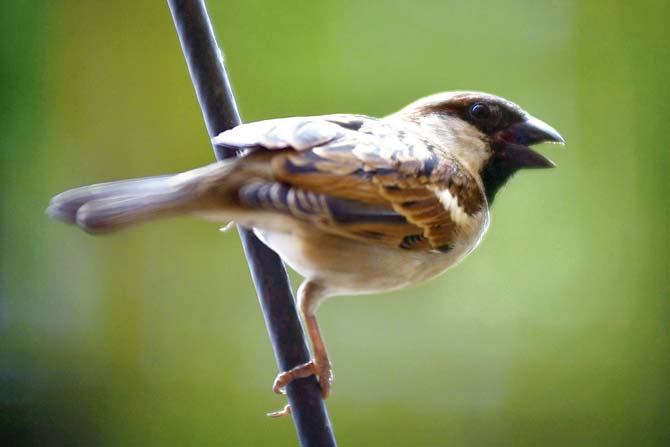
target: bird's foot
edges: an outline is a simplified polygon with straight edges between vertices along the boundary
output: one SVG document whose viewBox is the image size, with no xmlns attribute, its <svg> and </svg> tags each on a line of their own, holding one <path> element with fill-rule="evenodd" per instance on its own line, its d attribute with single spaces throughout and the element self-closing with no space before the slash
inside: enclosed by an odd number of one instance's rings
<svg viewBox="0 0 670 447">
<path fill-rule="evenodd" d="M 295 380 L 313 375 L 317 375 L 321 390 L 322 398 L 325 399 L 329 396 L 332 385 L 333 379 L 332 369 L 329 362 L 325 362 L 325 366 L 318 365 L 313 361 L 308 362 L 297 366 L 288 371 L 282 372 L 276 378 L 273 384 L 273 391 L 278 394 L 286 394 L 286 385 Z M 268 416 L 276 418 L 291 414 L 290 405 L 286 405 L 282 410 L 270 413 L 268 413 Z"/>
<path fill-rule="evenodd" d="M 332 368 L 328 362 L 323 366 L 317 364 L 313 361 L 308 362 L 297 366 L 288 371 L 280 373 L 276 378 L 273 385 L 273 391 L 278 394 L 286 394 L 285 388 L 287 384 L 297 379 L 308 377 L 312 375 L 317 375 L 322 395 L 325 400 L 329 395 L 333 380 Z"/>
<path fill-rule="evenodd" d="M 290 404 L 286 404 L 284 408 L 281 410 L 273 412 L 267 413 L 267 416 L 273 418 L 278 418 L 286 416 L 291 414 L 291 409 Z"/>
</svg>

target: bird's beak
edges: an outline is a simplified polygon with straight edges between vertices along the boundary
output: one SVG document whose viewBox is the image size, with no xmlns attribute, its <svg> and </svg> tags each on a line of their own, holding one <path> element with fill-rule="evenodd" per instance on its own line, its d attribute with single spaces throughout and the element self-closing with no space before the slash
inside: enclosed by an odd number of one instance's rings
<svg viewBox="0 0 670 447">
<path fill-rule="evenodd" d="M 554 162 L 542 155 L 530 149 L 528 146 L 541 143 L 545 143 L 565 144 L 565 140 L 562 137 L 555 129 L 544 122 L 534 117 L 527 115 L 526 119 L 520 122 L 514 124 L 499 133 L 498 138 L 499 142 L 503 145 L 503 156 L 512 164 L 518 168 L 544 168 L 555 167 Z"/>
</svg>

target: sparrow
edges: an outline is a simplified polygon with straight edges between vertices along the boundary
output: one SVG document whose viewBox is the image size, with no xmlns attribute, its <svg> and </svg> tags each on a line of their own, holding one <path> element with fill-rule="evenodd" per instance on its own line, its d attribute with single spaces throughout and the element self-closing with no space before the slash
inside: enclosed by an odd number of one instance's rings
<svg viewBox="0 0 670 447">
<path fill-rule="evenodd" d="M 212 138 L 214 144 L 239 156 L 181 173 L 91 185 L 70 190 L 53 197 L 47 209 L 48 215 L 96 234 L 113 232 L 139 223 L 170 216 L 189 214 L 217 222 L 233 222 L 249 228 L 304 278 L 297 294 L 297 305 L 311 343 L 312 361 L 279 374 L 272 388 L 279 394 L 290 381 L 316 374 L 324 398 L 329 395 L 333 378 L 331 365 L 316 317 L 317 307 L 330 296 L 378 293 L 402 288 L 433 278 L 459 262 L 479 244 L 489 225 L 489 210 L 499 189 L 521 168 L 553 168 L 553 162 L 528 146 L 544 142 L 565 144 L 559 132 L 506 99 L 481 92 L 456 91 L 435 94 L 418 100 L 384 119 L 352 114 L 280 118 L 239 125 Z M 272 415 L 288 414 L 289 407 Z"/>
</svg>

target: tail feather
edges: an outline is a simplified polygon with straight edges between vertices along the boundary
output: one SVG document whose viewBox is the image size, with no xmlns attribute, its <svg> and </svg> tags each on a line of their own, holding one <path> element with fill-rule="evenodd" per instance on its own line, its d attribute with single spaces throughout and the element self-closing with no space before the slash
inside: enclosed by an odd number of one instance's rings
<svg viewBox="0 0 670 447">
<path fill-rule="evenodd" d="M 166 216 L 186 212 L 195 195 L 193 189 L 188 190 L 175 181 L 175 175 L 162 176 L 118 181 L 76 188 L 59 194 L 52 199 L 46 211 L 50 217 L 69 223 L 74 224 L 91 233 L 113 232 L 131 225 Z"/>
</svg>

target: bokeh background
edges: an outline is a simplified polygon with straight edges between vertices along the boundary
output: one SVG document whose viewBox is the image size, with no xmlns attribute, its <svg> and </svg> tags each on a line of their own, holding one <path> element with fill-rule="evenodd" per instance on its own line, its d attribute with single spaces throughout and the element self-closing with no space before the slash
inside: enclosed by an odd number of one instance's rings
<svg viewBox="0 0 670 447">
<path fill-rule="evenodd" d="M 378 296 L 334 299 L 321 308 L 320 319 L 335 367 L 336 382 L 329 409 L 339 443 L 344 446 L 670 446 L 669 174 L 670 68 L 667 2 L 583 1 L 281 1 L 233 0 L 207 2 L 246 121 L 282 116 L 345 112 L 384 115 L 423 95 L 450 89 L 478 89 L 508 97 L 561 131 L 568 146 L 540 148 L 560 165 L 553 171 L 522 172 L 497 196 L 489 232 L 479 249 L 443 277 L 410 290 Z M 211 162 L 212 152 L 166 3 L 153 1 L 10 1 L 0 5 L 0 263 L 0 445 L 136 446 L 179 445 L 296 445 L 292 420 L 268 420 L 264 414 L 285 404 L 269 390 L 277 369 L 236 233 L 220 234 L 212 224 L 186 218 L 164 221 L 108 237 L 93 237 L 44 217 L 49 196 L 68 188 L 98 181 L 178 171 Z"/>
</svg>

